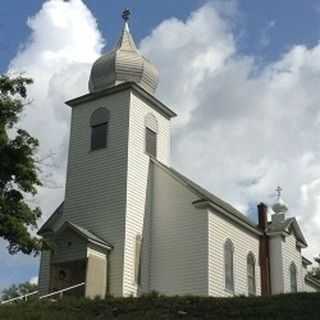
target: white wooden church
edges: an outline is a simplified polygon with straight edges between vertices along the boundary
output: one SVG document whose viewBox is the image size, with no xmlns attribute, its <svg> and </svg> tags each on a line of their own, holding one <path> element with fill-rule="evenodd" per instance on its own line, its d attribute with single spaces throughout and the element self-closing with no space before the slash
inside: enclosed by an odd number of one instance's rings
<svg viewBox="0 0 320 320">
<path fill-rule="evenodd" d="M 72 293 L 89 297 L 104 297 L 108 294 L 116 296 L 135 296 L 154 291 L 168 295 L 232 296 L 237 295 L 266 295 L 302 291 L 316 291 L 320 289 L 320 283 L 307 275 L 307 266 L 312 263 L 302 256 L 302 251 L 308 244 L 295 218 L 286 218 L 287 207 L 280 197 L 273 207 L 272 221 L 268 221 L 267 206 L 261 203 L 257 210 L 259 225 L 255 224 L 235 208 L 199 186 L 170 166 L 170 120 L 177 115 L 154 96 L 159 76 L 156 67 L 139 53 L 128 27 L 128 12 L 124 11 L 123 17 L 125 22 L 121 36 L 115 48 L 98 59 L 92 67 L 89 83 L 89 93 L 65 103 L 72 108 L 71 131 L 65 197 L 64 201 L 41 228 L 39 234 L 52 243 L 52 251 L 42 251 L 39 277 L 40 295 L 85 283 Z"/>
</svg>

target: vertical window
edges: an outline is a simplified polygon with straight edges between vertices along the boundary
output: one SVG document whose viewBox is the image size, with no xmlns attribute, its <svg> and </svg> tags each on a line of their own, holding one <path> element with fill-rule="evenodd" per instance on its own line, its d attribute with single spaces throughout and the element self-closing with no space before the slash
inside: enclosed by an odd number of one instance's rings
<svg viewBox="0 0 320 320">
<path fill-rule="evenodd" d="M 146 150 L 145 150 L 147 154 L 152 156 L 155 157 L 156 157 L 157 153 L 157 133 L 148 128 L 146 128 L 146 133 L 145 131 L 146 138 L 145 136 L 146 144 Z"/>
<path fill-rule="evenodd" d="M 249 253 L 247 257 L 247 273 L 248 291 L 248 295 L 251 296 L 255 296 L 256 294 L 256 290 L 255 271 L 255 258 L 253 254 L 254 253 Z"/>
<path fill-rule="evenodd" d="M 110 116 L 109 111 L 104 108 L 100 108 L 93 112 L 93 113 L 90 120 L 91 132 L 91 150 L 96 150 L 104 148 L 108 147 L 107 146 L 108 123 L 109 122 Z"/>
<path fill-rule="evenodd" d="M 292 293 L 296 293 L 297 291 L 297 270 L 296 266 L 293 261 L 290 266 L 290 288 Z"/>
<path fill-rule="evenodd" d="M 141 282 L 141 270 L 142 244 L 142 239 L 141 235 L 137 235 L 136 238 L 135 258 L 135 283 L 139 285 Z"/>
<path fill-rule="evenodd" d="M 229 291 L 234 291 L 234 263 L 233 259 L 234 251 L 234 247 L 232 241 L 228 239 L 225 243 L 224 248 L 224 256 L 225 276 L 225 289 Z"/>
<path fill-rule="evenodd" d="M 149 155 L 155 157 L 157 156 L 157 143 L 158 123 L 157 119 L 152 113 L 148 113 L 145 117 L 144 121 L 145 127 L 145 152 Z"/>
</svg>

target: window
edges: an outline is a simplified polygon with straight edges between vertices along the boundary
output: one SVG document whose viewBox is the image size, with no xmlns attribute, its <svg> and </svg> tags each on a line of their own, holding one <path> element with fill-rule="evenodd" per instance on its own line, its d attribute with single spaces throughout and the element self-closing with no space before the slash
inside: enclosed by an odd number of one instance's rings
<svg viewBox="0 0 320 320">
<path fill-rule="evenodd" d="M 90 120 L 91 132 L 91 150 L 96 150 L 104 148 L 108 147 L 107 146 L 108 123 L 109 122 L 110 116 L 109 111 L 104 108 L 100 108 L 93 112 L 93 113 Z"/>
<path fill-rule="evenodd" d="M 297 292 L 297 270 L 296 266 L 293 261 L 290 266 L 290 284 L 292 294 Z"/>
<path fill-rule="evenodd" d="M 136 238 L 135 258 L 135 283 L 139 285 L 141 282 L 141 265 L 142 247 L 142 239 L 141 235 L 137 235 Z"/>
<path fill-rule="evenodd" d="M 256 294 L 256 290 L 255 271 L 255 258 L 253 254 L 253 253 L 250 252 L 247 257 L 247 272 L 248 290 L 248 295 L 251 296 L 255 296 Z"/>
<path fill-rule="evenodd" d="M 146 132 L 145 133 L 146 137 L 145 138 L 146 150 L 145 150 L 147 154 L 152 156 L 155 157 L 156 157 L 157 153 L 157 133 L 148 128 L 146 128 Z"/>
<path fill-rule="evenodd" d="M 234 291 L 234 265 L 233 261 L 234 247 L 232 242 L 229 238 L 225 243 L 224 248 L 224 256 L 225 276 L 225 289 L 229 291 Z"/>
</svg>

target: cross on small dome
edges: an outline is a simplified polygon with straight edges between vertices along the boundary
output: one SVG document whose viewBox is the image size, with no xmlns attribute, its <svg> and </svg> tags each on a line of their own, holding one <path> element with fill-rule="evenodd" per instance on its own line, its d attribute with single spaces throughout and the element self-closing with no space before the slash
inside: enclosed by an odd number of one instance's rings
<svg viewBox="0 0 320 320">
<path fill-rule="evenodd" d="M 281 197 L 281 192 L 284 190 L 279 186 L 278 186 L 275 191 L 277 192 L 277 196 L 279 200 Z"/>
</svg>

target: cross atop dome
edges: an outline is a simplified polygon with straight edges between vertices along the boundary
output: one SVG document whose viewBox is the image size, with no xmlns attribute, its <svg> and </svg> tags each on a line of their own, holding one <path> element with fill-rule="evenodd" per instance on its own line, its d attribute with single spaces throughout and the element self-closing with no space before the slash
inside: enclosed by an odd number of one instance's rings
<svg viewBox="0 0 320 320">
<path fill-rule="evenodd" d="M 281 193 L 283 190 L 279 185 L 275 190 L 277 194 L 277 199 L 273 206 L 272 207 L 273 210 L 276 214 L 285 213 L 288 211 L 288 206 L 283 200 L 281 197 Z"/>
<path fill-rule="evenodd" d="M 157 88 L 159 80 L 159 73 L 155 65 L 154 65 L 140 53 L 131 34 L 128 22 L 130 18 L 131 13 L 129 9 L 125 9 L 122 13 L 122 18 L 124 21 L 124 25 L 119 39 L 115 47 L 111 51 L 106 53 L 96 60 L 92 67 L 89 82 L 89 90 L 91 93 L 103 90 L 120 84 L 126 82 L 133 82 L 137 84 L 149 93 L 153 95 Z"/>
<path fill-rule="evenodd" d="M 131 14 L 131 12 L 127 7 L 122 13 L 122 17 L 125 22 L 128 22 L 130 18 Z"/>
<path fill-rule="evenodd" d="M 284 190 L 279 186 L 274 190 L 277 192 L 277 195 L 278 201 L 281 197 L 281 192 Z"/>
</svg>

